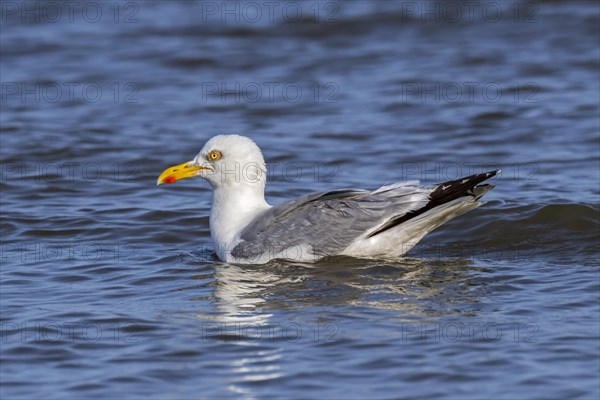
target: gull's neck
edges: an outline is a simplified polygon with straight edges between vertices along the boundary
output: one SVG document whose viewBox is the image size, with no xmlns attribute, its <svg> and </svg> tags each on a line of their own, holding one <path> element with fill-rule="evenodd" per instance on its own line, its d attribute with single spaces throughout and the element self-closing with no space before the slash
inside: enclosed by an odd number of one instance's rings
<svg viewBox="0 0 600 400">
<path fill-rule="evenodd" d="M 213 191 L 210 219 L 210 224 L 211 236 L 217 253 L 220 259 L 225 261 L 228 254 L 237 241 L 243 229 L 259 215 L 263 213 L 271 207 L 265 200 L 264 195 L 264 186 L 242 184 L 233 186 L 227 185 L 215 187 Z"/>
</svg>

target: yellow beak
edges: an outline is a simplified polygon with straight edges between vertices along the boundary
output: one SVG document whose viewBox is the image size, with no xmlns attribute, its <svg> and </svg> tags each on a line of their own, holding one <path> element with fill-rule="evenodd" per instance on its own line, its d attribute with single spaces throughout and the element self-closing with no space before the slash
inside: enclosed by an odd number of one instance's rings
<svg viewBox="0 0 600 400">
<path fill-rule="evenodd" d="M 196 172 L 202 169 L 209 169 L 209 168 L 198 166 L 187 166 L 191 162 L 186 162 L 179 165 L 173 166 L 163 171 L 160 175 L 157 180 L 157 186 L 163 184 L 169 183 L 173 183 L 178 180 L 192 177 L 196 176 Z"/>
</svg>

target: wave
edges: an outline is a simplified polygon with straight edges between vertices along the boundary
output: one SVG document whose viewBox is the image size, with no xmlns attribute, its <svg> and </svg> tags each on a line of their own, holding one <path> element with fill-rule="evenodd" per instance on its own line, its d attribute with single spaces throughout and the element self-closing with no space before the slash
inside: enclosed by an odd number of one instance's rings
<svg viewBox="0 0 600 400">
<path fill-rule="evenodd" d="M 455 219 L 425 239 L 423 243 L 430 246 L 435 242 L 446 248 L 464 249 L 471 249 L 476 254 L 488 254 L 492 259 L 494 251 L 506 253 L 532 256 L 536 255 L 543 256 L 579 253 L 582 256 L 597 258 L 599 253 L 600 233 L 600 204 L 573 203 L 571 204 L 524 205 L 514 207 L 494 208 L 489 205 L 472 212 L 471 217 L 465 216 Z M 450 232 L 461 235 L 458 239 L 447 241 Z"/>
</svg>

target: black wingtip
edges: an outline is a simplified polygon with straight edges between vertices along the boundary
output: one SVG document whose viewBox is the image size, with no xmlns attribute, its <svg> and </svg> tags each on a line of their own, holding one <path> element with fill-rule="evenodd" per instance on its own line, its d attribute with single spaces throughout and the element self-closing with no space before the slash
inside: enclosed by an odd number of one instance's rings
<svg viewBox="0 0 600 400">
<path fill-rule="evenodd" d="M 474 189 L 481 183 L 501 173 L 500 169 L 472 175 L 455 180 L 445 182 L 436 185 L 434 190 L 430 195 L 431 201 L 439 205 L 455 199 L 462 196 L 472 195 L 478 198 L 482 196 L 484 193 L 479 194 L 474 192 Z M 491 189 L 490 186 L 486 191 Z"/>
<path fill-rule="evenodd" d="M 484 181 L 493 177 L 501 173 L 501 170 L 496 170 L 469 176 L 455 180 L 437 184 L 429 196 L 429 201 L 425 206 L 420 209 L 392 218 L 381 227 L 366 236 L 369 238 L 390 229 L 402 223 L 426 212 L 432 209 L 461 197 L 472 196 L 476 201 L 495 186 L 488 184 L 479 185 Z"/>
</svg>

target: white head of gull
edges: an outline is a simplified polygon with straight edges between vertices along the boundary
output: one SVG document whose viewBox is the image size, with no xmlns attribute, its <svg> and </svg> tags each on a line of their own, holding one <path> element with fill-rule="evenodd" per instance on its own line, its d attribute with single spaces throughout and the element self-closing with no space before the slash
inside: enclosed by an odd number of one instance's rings
<svg viewBox="0 0 600 400">
<path fill-rule="evenodd" d="M 278 258 L 311 262 L 327 256 L 343 255 L 358 257 L 391 259 L 401 257 L 429 232 L 451 219 L 481 205 L 477 200 L 494 186 L 479 184 L 501 171 L 482 173 L 428 187 L 420 187 L 418 180 L 383 186 L 373 191 L 357 189 L 341 189 L 320 193 L 314 193 L 273 206 L 267 203 L 264 196 L 267 176 L 267 168 L 260 148 L 249 138 L 238 135 L 219 135 L 210 139 L 193 160 L 167 169 L 158 177 L 157 185 L 174 182 L 181 179 L 198 176 L 206 180 L 213 187 L 210 221 L 211 236 L 218 256 L 223 261 L 237 263 L 263 263 Z"/>
</svg>

